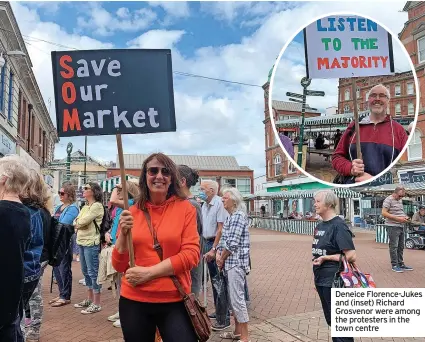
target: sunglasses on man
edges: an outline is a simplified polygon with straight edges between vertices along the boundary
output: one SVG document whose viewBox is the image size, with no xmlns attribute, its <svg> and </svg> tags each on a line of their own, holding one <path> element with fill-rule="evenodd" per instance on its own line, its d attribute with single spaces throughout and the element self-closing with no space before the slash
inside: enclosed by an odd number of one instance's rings
<svg viewBox="0 0 425 342">
<path fill-rule="evenodd" d="M 162 176 L 166 177 L 170 177 L 170 171 L 168 168 L 162 167 L 164 168 L 155 167 L 151 167 L 147 169 L 147 171 L 148 175 L 153 176 L 159 175 L 158 174 L 160 171 L 162 175 Z"/>
</svg>

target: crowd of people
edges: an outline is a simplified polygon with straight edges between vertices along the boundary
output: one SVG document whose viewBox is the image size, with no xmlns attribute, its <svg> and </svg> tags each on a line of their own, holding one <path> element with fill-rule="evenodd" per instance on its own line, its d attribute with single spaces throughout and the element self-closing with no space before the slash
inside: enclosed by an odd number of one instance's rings
<svg viewBox="0 0 425 342">
<path fill-rule="evenodd" d="M 39 341 L 43 315 L 42 278 L 48 265 L 53 266 L 54 278 L 58 288 L 58 296 L 49 301 L 50 306 L 56 308 L 68 305 L 75 301 L 74 307 L 81 310 L 84 315 L 96 314 L 102 311 L 101 295 L 104 284 L 109 284 L 119 297 L 117 312 L 107 318 L 116 327 L 120 327 L 126 341 L 153 341 L 156 334 L 165 342 L 198 340 L 181 295 L 172 278 L 176 277 L 185 292 L 199 297 L 207 279 L 202 276 L 206 264 L 213 290 L 215 311 L 210 314 L 213 330 L 220 331 L 230 327 L 230 316 L 234 315 L 235 329 L 222 335 L 244 342 L 249 341 L 247 304 L 249 297 L 246 275 L 250 273 L 250 244 L 247 214 L 241 194 L 234 188 L 223 188 L 218 197 L 218 183 L 214 181 L 202 181 L 199 197 L 195 198 L 190 190 L 199 180 L 198 172 L 185 165 L 176 165 L 167 155 L 156 153 L 148 157 L 144 162 L 138 184 L 126 180 L 127 196 L 123 194 L 123 183 L 113 189 L 109 203 L 105 207 L 102 188 L 95 182 L 84 185 L 84 206 L 77 207 L 75 187 L 70 183 L 64 183 L 58 192 L 61 203 L 54 207 L 52 193 L 40 174 L 26 166 L 19 156 L 8 156 L 0 159 L 0 218 L 3 222 L 0 238 L 9 243 L 1 250 L 0 260 L 9 280 L 0 284 L 0 341 Z M 84 280 L 79 282 L 88 288 L 85 298 L 72 298 L 72 261 L 79 259 Z M 135 267 L 129 267 L 129 241 L 127 237 L 131 230 Z M 65 249 L 52 252 L 58 243 L 59 236 L 65 236 Z M 124 197 L 128 198 L 128 210 L 124 209 Z M 67 234 L 56 234 L 61 229 L 67 230 Z"/>
</svg>

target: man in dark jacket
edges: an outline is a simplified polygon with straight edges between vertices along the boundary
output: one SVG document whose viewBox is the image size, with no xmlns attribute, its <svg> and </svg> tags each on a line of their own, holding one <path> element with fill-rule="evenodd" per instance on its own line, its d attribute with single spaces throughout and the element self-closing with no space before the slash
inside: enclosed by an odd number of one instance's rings
<svg viewBox="0 0 425 342">
<path fill-rule="evenodd" d="M 350 124 L 342 136 L 340 141 L 334 152 L 332 159 L 332 163 L 333 167 L 340 175 L 344 176 L 345 183 L 352 183 L 365 181 L 379 174 L 391 165 L 403 149 L 408 139 L 406 132 L 400 124 L 392 120 L 390 115 L 386 115 L 390 96 L 389 90 L 384 85 L 380 84 L 373 87 L 367 95 L 367 99 L 370 112 L 370 115 L 359 122 L 360 130 L 361 149 L 363 160 L 357 158 L 356 141 L 354 126 L 354 121 Z"/>
</svg>

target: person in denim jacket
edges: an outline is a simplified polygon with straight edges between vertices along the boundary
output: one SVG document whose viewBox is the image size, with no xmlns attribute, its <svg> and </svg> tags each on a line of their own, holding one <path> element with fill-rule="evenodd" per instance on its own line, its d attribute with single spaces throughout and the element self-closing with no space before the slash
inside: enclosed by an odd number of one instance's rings
<svg viewBox="0 0 425 342">
<path fill-rule="evenodd" d="M 73 239 L 72 237 L 69 248 L 60 265 L 53 268 L 54 275 L 59 289 L 59 296 L 51 300 L 49 303 L 53 307 L 60 307 L 69 304 L 71 301 L 72 285 L 72 271 L 73 249 Z M 75 187 L 70 183 L 65 183 L 60 190 L 59 194 L 62 205 L 57 206 L 54 210 L 54 214 L 53 215 L 60 223 L 72 225 L 79 213 L 79 209 L 75 203 L 76 197 Z"/>
<path fill-rule="evenodd" d="M 21 327 L 23 332 L 26 330 L 23 321 L 24 308 L 28 305 L 32 296 L 37 287 L 41 290 L 41 279 L 48 262 L 48 247 L 51 227 L 50 220 L 43 219 L 46 215 L 50 218 L 51 207 L 49 207 L 51 203 L 51 197 L 47 186 L 41 176 L 41 175 L 31 168 L 30 173 L 29 181 L 23 194 L 21 194 L 21 201 L 27 208 L 30 214 L 31 230 L 31 240 L 28 248 L 24 253 L 24 285 L 23 289 L 20 313 L 21 317 Z M 40 316 L 35 323 L 37 326 L 38 332 L 41 324 L 42 309 L 43 308 L 41 295 L 39 299 L 30 309 L 32 317 L 37 310 L 37 315 Z"/>
</svg>

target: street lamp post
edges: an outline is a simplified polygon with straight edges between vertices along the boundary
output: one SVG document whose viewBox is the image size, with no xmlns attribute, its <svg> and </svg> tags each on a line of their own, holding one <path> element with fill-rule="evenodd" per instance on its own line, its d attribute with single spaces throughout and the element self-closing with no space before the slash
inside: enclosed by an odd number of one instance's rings
<svg viewBox="0 0 425 342">
<path fill-rule="evenodd" d="M 287 92 L 285 96 L 294 97 L 298 99 L 290 98 L 289 100 L 300 103 L 302 103 L 301 114 L 301 118 L 300 133 L 299 137 L 298 152 L 297 163 L 301 168 L 302 164 L 302 156 L 303 152 L 302 150 L 304 138 L 305 110 L 306 112 L 306 100 L 307 96 L 324 96 L 325 94 L 323 91 L 307 90 L 308 86 L 311 84 L 311 80 L 307 77 L 303 77 L 301 80 L 301 85 L 303 88 L 303 95 L 299 94 L 290 92 Z M 314 108 L 308 107 L 312 110 L 317 110 Z"/>
<path fill-rule="evenodd" d="M 311 83 L 311 79 L 307 78 L 308 77 L 303 77 L 301 81 L 301 84 L 303 88 L 302 106 L 301 115 L 301 121 L 300 132 L 298 150 L 298 154 L 297 163 L 301 168 L 302 164 L 302 158 L 303 150 L 302 152 L 303 144 L 304 133 L 305 113 L 306 102 L 307 92 L 307 88 Z"/>
</svg>

